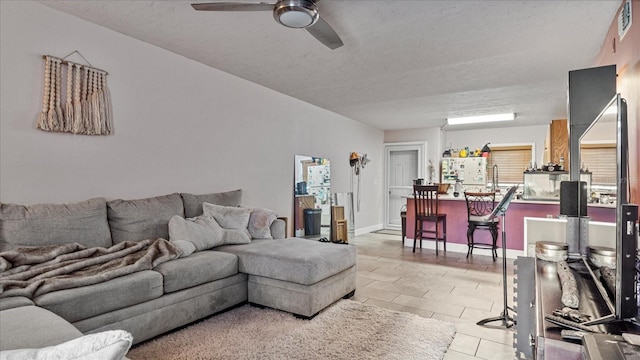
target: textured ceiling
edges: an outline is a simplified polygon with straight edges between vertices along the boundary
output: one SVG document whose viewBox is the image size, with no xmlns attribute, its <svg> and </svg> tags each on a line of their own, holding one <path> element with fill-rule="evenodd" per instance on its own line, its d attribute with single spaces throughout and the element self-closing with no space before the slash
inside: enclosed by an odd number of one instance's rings
<svg viewBox="0 0 640 360">
<path fill-rule="evenodd" d="M 270 12 L 195 12 L 190 5 L 192 1 L 68 1 L 46 0 L 44 4 L 307 102 L 385 130 L 443 126 L 447 117 L 509 112 L 517 112 L 517 120 L 508 126 L 548 124 L 552 119 L 566 118 L 568 71 L 592 66 L 620 4 L 617 0 L 448 1 L 388 1 L 366 0 L 339 1 L 321 0 L 318 4 L 321 15 L 343 39 L 345 45 L 335 50 L 329 50 L 304 30 L 290 29 L 276 23 Z M 506 126 L 501 123 L 483 127 Z"/>
</svg>

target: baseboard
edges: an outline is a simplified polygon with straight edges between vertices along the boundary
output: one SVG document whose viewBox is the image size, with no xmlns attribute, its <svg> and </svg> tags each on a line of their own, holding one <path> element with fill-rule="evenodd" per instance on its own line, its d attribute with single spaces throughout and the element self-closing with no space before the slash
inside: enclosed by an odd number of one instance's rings
<svg viewBox="0 0 640 360">
<path fill-rule="evenodd" d="M 468 246 L 465 244 L 447 242 L 447 251 L 466 254 L 468 250 Z M 524 251 L 520 250 L 506 249 L 506 257 L 510 259 L 515 259 L 519 256 L 525 256 Z M 474 248 L 474 254 L 491 256 L 491 249 L 484 249 Z M 422 243 L 422 247 L 427 249 L 431 249 L 435 250 L 435 241 L 425 240 Z M 413 247 L 413 238 L 405 238 L 404 246 Z M 439 251 L 441 251 L 444 245 L 440 242 L 438 246 Z M 498 256 L 502 256 L 502 249 L 498 247 Z M 419 243 L 416 245 L 419 246 Z"/>
<path fill-rule="evenodd" d="M 355 236 L 358 236 L 369 233 L 379 230 L 383 229 L 383 224 L 378 224 L 374 225 L 362 228 L 355 229 Z"/>
</svg>

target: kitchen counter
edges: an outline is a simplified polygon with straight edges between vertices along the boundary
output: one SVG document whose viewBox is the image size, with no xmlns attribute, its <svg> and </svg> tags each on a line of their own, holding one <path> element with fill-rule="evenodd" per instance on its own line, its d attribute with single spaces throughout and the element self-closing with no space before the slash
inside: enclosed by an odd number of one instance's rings
<svg viewBox="0 0 640 360">
<path fill-rule="evenodd" d="M 545 205 L 558 205 L 559 201 L 530 200 L 520 199 L 513 199 L 512 203 L 540 204 Z M 450 200 L 459 201 L 465 201 L 465 198 L 463 194 L 461 194 L 457 197 L 453 196 L 454 195 L 449 193 L 447 194 L 440 194 L 438 198 L 446 201 Z M 588 207 L 608 208 L 615 209 L 616 206 L 615 203 L 606 204 L 594 203 L 588 203 Z M 404 198 L 409 198 L 413 199 L 413 194 L 409 194 L 407 195 L 400 196 Z M 496 202 L 501 201 L 503 195 L 496 195 Z"/>
<path fill-rule="evenodd" d="M 557 218 L 560 211 L 559 202 L 514 199 L 507 210 L 505 218 L 506 224 L 506 235 L 507 257 L 513 258 L 524 255 L 524 217 Z M 439 212 L 447 214 L 447 250 L 467 253 L 467 232 L 468 224 L 466 203 L 463 194 L 457 197 L 448 194 L 440 196 Z M 589 204 L 587 214 L 594 221 L 615 223 L 615 206 L 611 204 Z M 413 246 L 413 241 L 415 230 L 415 211 L 413 194 L 402 196 L 407 199 L 407 209 L 406 246 Z M 490 242 L 490 232 L 481 230 L 475 232 L 475 239 L 486 242 Z M 474 254 L 490 255 L 490 250 L 474 249 Z M 425 240 L 422 247 L 433 248 L 435 243 L 431 240 Z M 501 234 L 503 224 L 500 224 L 500 232 L 498 240 L 498 247 L 501 247 Z M 497 196 L 496 201 L 501 199 Z"/>
</svg>

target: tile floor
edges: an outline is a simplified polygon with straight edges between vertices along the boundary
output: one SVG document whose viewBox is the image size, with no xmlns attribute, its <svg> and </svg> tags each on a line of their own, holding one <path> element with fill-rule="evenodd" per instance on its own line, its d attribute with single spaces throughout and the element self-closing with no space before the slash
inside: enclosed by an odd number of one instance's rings
<svg viewBox="0 0 640 360">
<path fill-rule="evenodd" d="M 484 326 L 475 325 L 478 320 L 500 315 L 503 308 L 502 264 L 501 257 L 494 263 L 488 250 L 474 250 L 474 255 L 467 260 L 466 254 L 450 252 L 435 257 L 435 251 L 427 249 L 417 250 L 415 255 L 410 247 L 401 247 L 399 235 L 394 235 L 370 233 L 356 237 L 350 242 L 357 246 L 358 258 L 357 290 L 353 300 L 359 301 L 394 310 L 414 313 L 420 316 L 433 318 L 451 322 L 456 325 L 457 332 L 444 360 L 475 359 L 488 359 L 495 360 L 515 358 L 515 351 L 512 346 L 514 333 L 512 329 L 506 330 L 498 326 L 501 322 L 494 322 Z M 508 304 L 513 305 L 513 260 L 507 259 L 508 289 Z"/>
</svg>

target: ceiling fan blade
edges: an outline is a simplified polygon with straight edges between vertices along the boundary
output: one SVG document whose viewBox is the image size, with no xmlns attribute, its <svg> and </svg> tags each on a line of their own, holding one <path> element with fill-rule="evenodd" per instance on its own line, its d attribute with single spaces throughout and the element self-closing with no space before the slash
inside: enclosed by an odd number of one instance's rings
<svg viewBox="0 0 640 360">
<path fill-rule="evenodd" d="M 194 3 L 190 5 L 196 10 L 203 11 L 273 11 L 275 3 L 258 2 L 260 3 L 247 3 L 225 2 L 217 2 L 213 3 Z"/>
<path fill-rule="evenodd" d="M 315 24 L 305 29 L 318 40 L 331 49 L 335 49 L 344 45 L 342 41 L 338 35 L 330 25 L 320 16 Z"/>
</svg>

